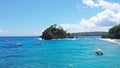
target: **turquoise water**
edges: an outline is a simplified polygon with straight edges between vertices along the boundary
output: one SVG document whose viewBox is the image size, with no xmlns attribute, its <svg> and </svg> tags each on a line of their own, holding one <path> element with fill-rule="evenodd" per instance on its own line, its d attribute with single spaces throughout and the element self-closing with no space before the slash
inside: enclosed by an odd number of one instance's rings
<svg viewBox="0 0 120 68">
<path fill-rule="evenodd" d="M 0 37 L 0 68 L 119 68 L 120 66 L 120 45 L 116 43 L 113 43 L 105 41 L 98 39 L 101 37 L 97 36 L 83 36 L 79 37 L 75 40 L 66 39 L 62 40 L 38 40 L 38 37 Z M 95 54 L 94 50 L 100 48 L 103 50 L 104 54 L 105 55 L 100 56 L 100 55 Z M 14 46 L 12 45 L 16 43 L 23 43 L 23 46 Z M 6 40 L 10 42 L 8 42 L 4 41 Z M 38 44 L 39 43 L 41 44 Z"/>
</svg>

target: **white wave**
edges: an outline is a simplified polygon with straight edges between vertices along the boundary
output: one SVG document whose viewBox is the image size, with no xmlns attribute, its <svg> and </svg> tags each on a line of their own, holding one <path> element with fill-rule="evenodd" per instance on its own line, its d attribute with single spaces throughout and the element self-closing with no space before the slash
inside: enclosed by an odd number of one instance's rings
<svg viewBox="0 0 120 68">
<path fill-rule="evenodd" d="M 67 38 L 59 39 L 61 38 L 57 39 L 50 39 L 53 40 L 76 40 L 78 38 Z M 38 40 L 44 40 L 42 38 L 38 38 Z"/>
<path fill-rule="evenodd" d="M 114 43 L 119 43 L 120 45 L 120 39 L 116 39 L 104 38 L 98 38 L 101 40 Z"/>
<path fill-rule="evenodd" d="M 64 38 L 62 39 L 51 39 L 54 40 L 76 40 L 76 38 Z"/>
<path fill-rule="evenodd" d="M 42 40 L 42 38 L 38 38 L 38 40 Z"/>
<path fill-rule="evenodd" d="M 76 38 L 72 38 L 71 40 L 76 40 Z"/>
<path fill-rule="evenodd" d="M 73 67 L 74 65 L 73 64 L 69 64 L 68 66 Z"/>
</svg>

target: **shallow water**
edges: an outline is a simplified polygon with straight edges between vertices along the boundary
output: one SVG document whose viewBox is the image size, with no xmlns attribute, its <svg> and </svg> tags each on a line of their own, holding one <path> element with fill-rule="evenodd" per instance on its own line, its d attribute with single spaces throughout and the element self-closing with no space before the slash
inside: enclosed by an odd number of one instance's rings
<svg viewBox="0 0 120 68">
<path fill-rule="evenodd" d="M 0 68 L 119 68 L 120 66 L 120 45 L 116 43 L 106 41 L 98 39 L 101 37 L 99 36 L 81 36 L 74 40 L 70 39 L 58 40 L 38 40 L 38 37 L 0 37 Z M 97 49 L 100 48 L 103 50 L 104 54 L 105 55 L 96 55 L 94 51 L 96 49 Z M 23 43 L 23 46 L 14 46 L 12 45 L 16 43 Z M 7 44 L 6 42 L 5 40 L 7 40 Z M 8 42 L 9 40 L 9 44 Z"/>
</svg>

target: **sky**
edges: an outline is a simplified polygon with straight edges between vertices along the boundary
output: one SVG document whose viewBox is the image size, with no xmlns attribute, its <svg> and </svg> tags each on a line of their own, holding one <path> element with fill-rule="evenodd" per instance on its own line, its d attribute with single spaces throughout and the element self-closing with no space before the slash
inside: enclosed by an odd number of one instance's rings
<svg viewBox="0 0 120 68">
<path fill-rule="evenodd" d="M 116 25 L 120 24 L 120 1 L 118 0 L 0 0 L 0 36 L 37 36 L 41 35 L 44 30 L 53 24 L 58 24 L 58 25 L 63 27 L 66 31 L 71 33 L 76 32 L 81 32 L 106 31 L 106 33 L 109 29 L 110 28 Z"/>
</svg>

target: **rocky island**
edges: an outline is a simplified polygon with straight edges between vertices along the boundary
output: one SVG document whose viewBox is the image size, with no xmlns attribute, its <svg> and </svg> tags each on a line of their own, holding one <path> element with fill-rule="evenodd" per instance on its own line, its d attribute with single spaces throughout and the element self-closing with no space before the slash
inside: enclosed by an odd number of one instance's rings
<svg viewBox="0 0 120 68">
<path fill-rule="evenodd" d="M 107 38 L 116 39 L 120 39 L 120 25 L 117 25 L 109 29 L 109 34 L 107 35 L 103 35 L 102 38 Z"/>
<path fill-rule="evenodd" d="M 48 28 L 45 30 L 44 31 L 41 36 L 42 39 L 46 40 L 57 39 L 68 38 L 72 38 L 74 37 L 70 35 L 72 34 L 66 32 L 61 26 L 57 26 L 55 23 L 54 25 L 52 25 Z"/>
</svg>

